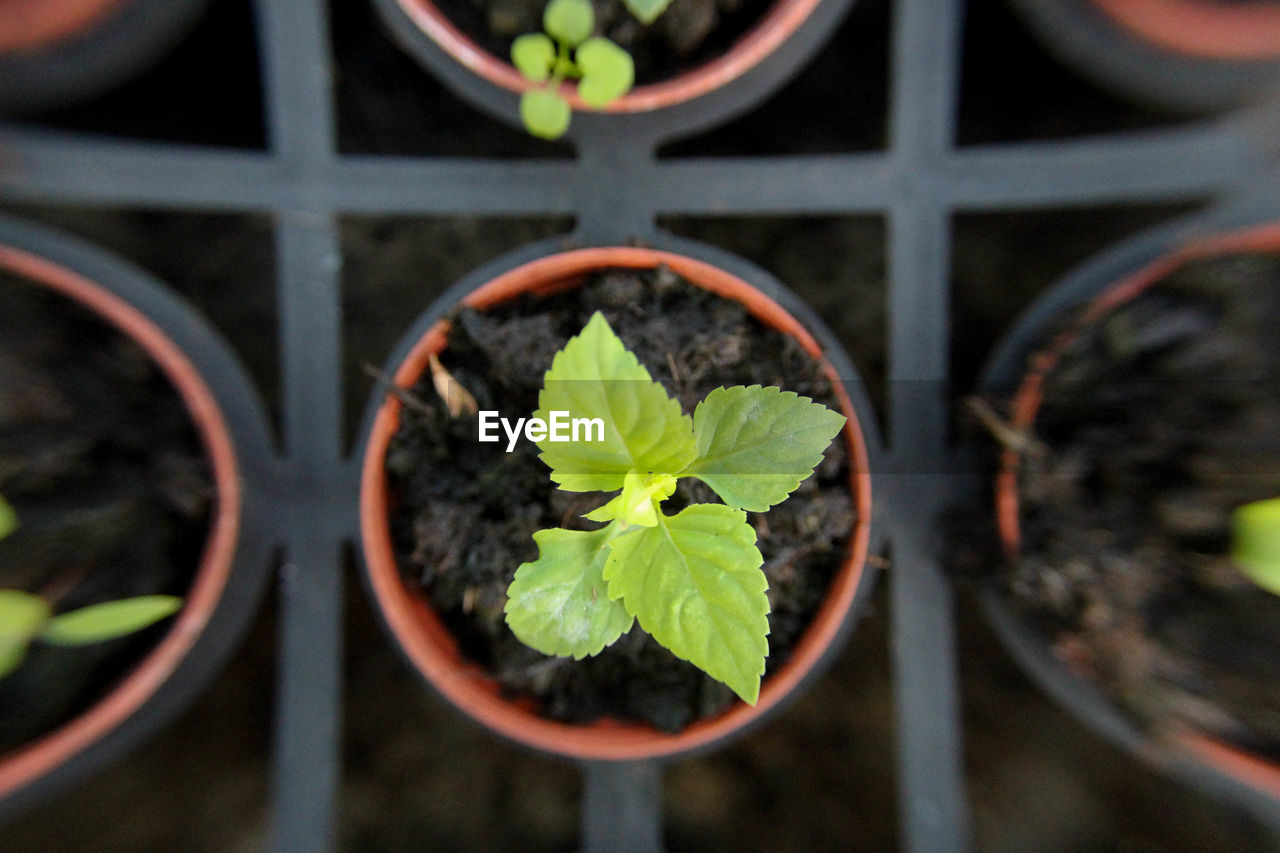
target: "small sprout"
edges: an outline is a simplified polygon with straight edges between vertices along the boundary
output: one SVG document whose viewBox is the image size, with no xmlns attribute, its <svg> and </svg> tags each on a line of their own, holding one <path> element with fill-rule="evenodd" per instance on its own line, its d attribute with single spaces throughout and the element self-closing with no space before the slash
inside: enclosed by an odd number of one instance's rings
<svg viewBox="0 0 1280 853">
<path fill-rule="evenodd" d="M 542 16 L 545 33 L 524 34 L 514 41 L 511 50 L 512 62 L 524 78 L 537 85 L 524 93 L 520 101 L 520 116 L 527 130 L 533 135 L 548 139 L 557 139 L 567 131 L 571 117 L 571 107 L 558 90 L 566 79 L 578 80 L 578 94 L 586 104 L 594 108 L 603 108 L 630 90 L 634 81 L 634 64 L 628 53 L 606 38 L 590 36 L 595 26 L 594 11 L 589 0 L 551 0 Z"/>
<path fill-rule="evenodd" d="M 544 10 L 543 23 L 545 31 L 564 47 L 571 48 L 580 44 L 590 37 L 595 25 L 594 9 L 588 0 L 552 0 Z"/>
<path fill-rule="evenodd" d="M 1235 509 L 1232 518 L 1232 534 L 1231 557 L 1243 573 L 1259 587 L 1280 596 L 1280 497 L 1249 503 Z"/>
<path fill-rule="evenodd" d="M 638 20 L 647 25 L 653 23 L 670 4 L 672 0 L 624 0 L 626 6 Z"/>
<path fill-rule="evenodd" d="M 143 596 L 92 605 L 55 616 L 49 602 L 37 595 L 19 590 L 0 589 L 0 678 L 7 676 L 22 663 L 32 642 L 39 641 L 54 645 L 71 646 L 91 644 L 113 639 L 137 632 L 177 612 L 184 602 L 181 598 L 163 595 Z M 0 497 L 0 540 L 16 529 L 16 517 L 9 505 Z"/>
<path fill-rule="evenodd" d="M 539 412 L 568 411 L 571 417 L 602 418 L 606 426 L 601 442 L 537 442 L 552 479 L 563 491 L 621 491 L 585 517 L 608 524 L 594 531 L 542 530 L 534 534 L 540 557 L 517 568 L 505 608 L 506 621 L 519 640 L 545 654 L 581 658 L 598 653 L 628 631 L 635 621 L 665 647 L 727 685 L 747 703 L 756 703 L 768 653 L 769 607 L 762 557 L 745 511 L 762 512 L 786 499 L 812 472 L 846 418 L 805 397 L 773 387 L 718 387 L 688 417 L 615 334 L 600 312 L 554 358 L 539 396 Z M 669 517 L 660 508 L 683 477 L 697 478 L 712 488 L 725 504 L 694 504 Z"/>
<path fill-rule="evenodd" d="M 18 521 L 15 513 L 12 508 L 3 497 L 0 497 L 0 540 L 4 539 L 12 533 L 18 526 Z"/>
<path fill-rule="evenodd" d="M 621 48 L 606 38 L 590 38 L 580 46 L 576 53 L 576 60 L 582 71 L 582 77 L 578 89 L 579 95 L 588 105 L 599 108 L 605 106 L 631 89 L 634 81 L 634 67 L 630 56 Z"/>
<path fill-rule="evenodd" d="M 567 101 L 556 92 L 549 89 L 536 89 L 523 93 L 519 106 L 521 118 L 526 128 L 532 135 L 547 139 L 557 139 L 567 131 L 571 118 L 571 109 Z"/>
<path fill-rule="evenodd" d="M 150 595 L 112 601 L 88 606 L 50 618 L 44 625 L 37 636 L 41 641 L 55 645 L 72 646 L 92 644 L 118 638 L 139 631 L 176 613 L 182 606 L 182 598 L 163 595 Z"/>
</svg>

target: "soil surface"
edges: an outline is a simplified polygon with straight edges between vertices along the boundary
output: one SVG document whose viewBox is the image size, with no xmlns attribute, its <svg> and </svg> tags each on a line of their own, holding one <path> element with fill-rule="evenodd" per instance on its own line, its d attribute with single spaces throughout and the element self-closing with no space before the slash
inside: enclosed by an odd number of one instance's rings
<svg viewBox="0 0 1280 853">
<path fill-rule="evenodd" d="M 630 53 L 635 63 L 637 86 L 669 79 L 721 56 L 758 21 L 771 4 L 770 0 L 674 0 L 652 24 L 646 26 L 634 17 L 621 0 L 592 0 L 596 18 L 595 34 L 607 37 Z M 495 56 L 508 61 L 512 42 L 522 34 L 543 31 L 542 20 L 547 0 L 441 0 L 438 4 L 447 17 L 475 41 Z"/>
<path fill-rule="evenodd" d="M 1034 432 L 1047 450 L 1025 457 L 1022 477 L 1024 554 L 1004 578 L 1016 601 L 1053 635 L 1056 654 L 1078 672 L 1098 682 L 1125 709 L 1158 729 L 1190 726 L 1280 759 L 1280 600 L 1244 579 L 1228 556 L 1232 508 L 1280 494 L 1280 310 L 1280 258 L 1244 254 L 1193 262 L 1078 334 L 1047 381 Z"/>
<path fill-rule="evenodd" d="M 95 603 L 146 594 L 185 595 L 207 537 L 211 493 L 210 479 L 200 444 L 179 397 L 143 349 L 68 300 L 11 274 L 0 272 L 0 492 L 14 507 L 22 526 L 0 544 L 0 586 L 44 594 L 59 612 Z M 0 754 L 70 721 L 104 694 L 164 635 L 168 622 L 108 643 L 69 649 L 34 644 L 24 665 L 0 682 Z"/>
<path fill-rule="evenodd" d="M 391 522 L 402 573 L 424 589 L 469 656 L 489 670 L 509 694 L 536 697 L 547 717 L 581 723 L 604 715 L 645 722 L 671 733 L 734 702 L 730 689 L 665 650 L 637 627 L 599 655 L 581 662 L 544 656 L 517 641 L 502 619 L 507 590 L 518 564 L 538 558 L 532 533 L 545 527 L 597 528 L 579 517 L 609 499 L 607 495 L 563 492 L 554 487 L 533 443 L 522 442 L 508 455 L 503 444 L 479 444 L 476 416 L 449 417 L 426 376 L 412 392 L 429 410 L 405 407 L 386 462 L 399 503 Z M 693 287 L 666 269 L 640 272 L 616 270 L 598 274 L 584 287 L 543 299 L 528 297 L 482 314 L 466 309 L 457 318 L 442 363 L 484 408 L 507 413 L 534 412 L 545 372 L 555 354 L 599 309 L 637 357 L 690 414 L 704 396 L 719 385 L 774 384 L 838 408 L 821 367 L 791 339 L 758 323 L 740 306 Z M 787 659 L 844 559 L 854 521 L 846 446 L 834 441 L 817 470 L 789 499 L 766 514 L 751 513 L 770 586 L 770 648 L 766 676 Z M 670 514 L 689 502 L 720 502 L 707 486 L 686 478 L 664 508 Z"/>
</svg>

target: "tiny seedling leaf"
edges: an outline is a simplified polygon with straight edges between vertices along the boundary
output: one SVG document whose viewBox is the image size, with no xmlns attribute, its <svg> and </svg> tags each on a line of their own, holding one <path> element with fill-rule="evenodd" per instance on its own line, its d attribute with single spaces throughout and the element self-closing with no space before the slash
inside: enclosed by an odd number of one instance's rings
<svg viewBox="0 0 1280 853">
<path fill-rule="evenodd" d="M 576 50 L 575 58 L 582 71 L 582 77 L 578 86 L 578 92 L 583 101 L 592 107 L 601 108 L 629 91 L 634 81 L 634 64 L 631 55 L 608 39 L 598 37 L 589 39 Z"/>
<path fill-rule="evenodd" d="M 697 477 L 709 485 L 730 507 L 762 512 L 786 499 L 822 459 L 823 452 L 845 423 L 845 417 L 792 392 L 757 385 L 715 389 L 696 408 L 694 420 L 698 457 L 681 475 Z"/>
<path fill-rule="evenodd" d="M 625 5 L 638 20 L 647 25 L 653 23 L 670 4 L 672 0 L 625 0 Z"/>
<path fill-rule="evenodd" d="M 529 33 L 516 38 L 511 49 L 511 55 L 514 65 L 526 79 L 540 83 L 548 80 L 557 58 L 556 46 L 549 37 L 542 33 Z"/>
<path fill-rule="evenodd" d="M 623 344 L 600 312 L 596 312 L 579 335 L 571 339 L 555 357 L 545 376 L 536 416 L 547 421 L 551 412 L 567 412 L 570 419 L 600 419 L 604 427 L 600 441 L 552 441 L 550 434 L 538 444 L 542 461 L 551 468 L 551 479 L 566 491 L 612 491 L 622 488 L 627 471 L 679 473 L 696 455 L 692 421 Z"/>
<path fill-rule="evenodd" d="M 604 572 L 611 598 L 620 598 L 629 613 L 663 646 L 729 686 L 746 702 L 755 704 L 768 652 L 767 581 L 760 568 L 763 559 L 755 544 L 756 534 L 743 512 L 718 504 L 694 504 L 673 517 L 660 516 L 657 526 L 638 528 L 615 539 Z"/>
<path fill-rule="evenodd" d="M 617 519 L 624 526 L 642 526 L 651 527 L 657 524 L 659 504 L 674 493 L 677 483 L 676 478 L 670 474 L 643 474 L 630 470 L 625 476 L 621 494 L 583 517 L 597 521 L 611 521 Z"/>
<path fill-rule="evenodd" d="M 181 608 L 183 600 L 175 596 L 153 595 L 125 599 L 88 606 L 53 617 L 47 621 L 38 636 L 40 640 L 56 645 L 73 646 L 100 642 L 123 636 L 143 629 L 173 614 Z"/>
<path fill-rule="evenodd" d="M 532 135 L 551 140 L 556 139 L 564 134 L 570 123 L 571 111 L 567 101 L 556 92 L 546 89 L 536 89 L 525 92 L 521 97 L 519 107 L 521 118 L 526 128 Z"/>
<path fill-rule="evenodd" d="M 1233 513 L 1231 556 L 1241 571 L 1259 586 L 1280 596 L 1280 497 L 1239 506 Z"/>
<path fill-rule="evenodd" d="M 573 48 L 585 41 L 591 34 L 595 25 L 594 10 L 589 0 L 551 0 L 544 12 L 543 22 L 546 33 L 567 47 Z"/>
<path fill-rule="evenodd" d="M 506 621 L 517 638 L 527 645 L 545 654 L 581 658 L 598 653 L 631 628 L 633 618 L 620 603 L 609 598 L 602 574 L 610 543 L 622 528 L 615 524 L 596 531 L 585 532 L 560 529 L 545 529 L 533 534 L 539 549 L 539 559 L 520 565 L 509 588 L 505 609 Z"/>
<path fill-rule="evenodd" d="M 0 591 L 0 679 L 11 672 L 25 659 L 29 643 L 51 616 L 50 605 L 41 597 L 27 592 L 5 589 Z"/>
<path fill-rule="evenodd" d="M 18 525 L 18 520 L 16 514 L 9 503 L 2 497 L 0 497 L 0 539 L 3 539 L 12 534 Z"/>
</svg>

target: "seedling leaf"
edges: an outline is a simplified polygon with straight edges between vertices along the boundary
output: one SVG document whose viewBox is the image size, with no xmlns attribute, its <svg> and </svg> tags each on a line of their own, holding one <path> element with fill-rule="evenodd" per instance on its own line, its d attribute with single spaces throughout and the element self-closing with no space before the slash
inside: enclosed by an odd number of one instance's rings
<svg viewBox="0 0 1280 853">
<path fill-rule="evenodd" d="M 517 37 L 512 45 L 511 54 L 514 65 L 526 79 L 540 83 L 548 80 L 557 57 L 555 43 L 544 33 L 531 33 Z"/>
<path fill-rule="evenodd" d="M 570 123 L 571 111 L 567 102 L 557 93 L 548 89 L 534 89 L 522 94 L 519 106 L 521 118 L 527 129 L 532 135 L 551 140 L 556 139 L 564 134 Z"/>
<path fill-rule="evenodd" d="M 16 514 L 9 503 L 0 496 L 0 539 L 3 539 L 12 534 L 18 525 L 18 520 Z"/>
<path fill-rule="evenodd" d="M 582 43 L 590 36 L 595 25 L 594 10 L 589 0 L 551 0 L 544 12 L 543 22 L 546 33 L 567 47 L 574 47 Z"/>
<path fill-rule="evenodd" d="M 625 533 L 613 543 L 604 571 L 611 598 L 620 598 L 626 608 L 659 643 L 727 685 L 745 701 L 755 705 L 768 651 L 767 586 L 753 528 L 747 523 L 745 513 L 719 504 L 694 504 L 673 517 L 660 516 L 657 525 Z"/>
<path fill-rule="evenodd" d="M 40 640 L 56 645 L 71 646 L 95 643 L 117 638 L 143 629 L 173 614 L 181 608 L 183 599 L 171 596 L 153 595 L 118 600 L 89 606 L 53 617 L 46 623 L 38 635 Z"/>
<path fill-rule="evenodd" d="M 602 571 L 609 552 L 608 546 L 621 529 L 619 524 L 589 532 L 547 528 L 533 534 L 540 551 L 538 560 L 522 564 L 516 571 L 504 610 L 509 627 L 523 643 L 545 654 L 581 658 L 598 653 L 631 628 L 633 618 L 620 603 L 609 598 Z"/>
<path fill-rule="evenodd" d="M 823 452 L 845 423 L 845 417 L 792 392 L 757 385 L 715 389 L 695 408 L 694 426 L 698 457 L 682 474 L 696 477 L 709 485 L 731 507 L 763 512 L 786 499 L 822 459 Z"/>
<path fill-rule="evenodd" d="M 1280 595 L 1280 498 L 1273 498 L 1244 505 L 1236 509 L 1232 519 L 1233 535 L 1231 551 L 1232 558 L 1244 574 L 1267 591 Z"/>
<path fill-rule="evenodd" d="M 41 597 L 26 592 L 5 589 L 0 591 L 0 679 L 11 672 L 25 659 L 29 643 L 49 618 L 51 611 L 49 604 Z"/>
<path fill-rule="evenodd" d="M 625 5 L 638 20 L 647 25 L 653 23 L 670 4 L 672 0 L 625 0 Z"/>
<path fill-rule="evenodd" d="M 631 89 L 634 79 L 634 65 L 631 55 L 608 39 L 598 37 L 589 39 L 576 50 L 575 58 L 582 71 L 582 77 L 578 86 L 578 92 L 583 101 L 593 107 L 602 108 Z"/>
<path fill-rule="evenodd" d="M 566 491 L 612 491 L 622 488 L 627 471 L 676 473 L 682 470 L 696 456 L 692 421 L 623 344 L 600 312 L 596 312 L 579 335 L 571 339 L 555 357 L 545 376 L 536 417 L 549 421 L 549 412 L 566 411 L 571 419 L 600 419 L 603 423 L 603 441 L 551 441 L 551 435 L 538 443 L 542 461 L 551 468 L 551 479 Z"/>
</svg>

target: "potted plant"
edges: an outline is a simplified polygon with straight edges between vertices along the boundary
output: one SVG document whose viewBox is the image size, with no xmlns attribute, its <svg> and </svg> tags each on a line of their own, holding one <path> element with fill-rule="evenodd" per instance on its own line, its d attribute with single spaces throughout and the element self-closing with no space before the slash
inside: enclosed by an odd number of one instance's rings
<svg viewBox="0 0 1280 853">
<path fill-rule="evenodd" d="M 436 65 L 436 52 L 443 51 L 451 62 L 500 89 L 519 94 L 549 90 L 574 110 L 596 110 L 614 113 L 640 113 L 669 107 L 703 96 L 743 76 L 776 51 L 813 14 L 819 0 L 759 0 L 738 4 L 719 4 L 705 0 L 607 0 L 570 4 L 531 0 L 527 3 L 503 4 L 421 0 L 377 0 L 378 9 L 409 51 Z M 568 74 L 545 73 L 544 46 L 533 56 L 529 36 L 545 35 L 555 45 L 559 59 L 573 61 L 580 45 L 594 34 L 593 43 L 608 42 L 615 50 L 596 50 L 586 64 L 620 70 L 595 73 L 586 68 L 565 66 Z M 589 11 L 573 13 L 577 22 L 591 17 L 582 34 L 556 23 L 565 19 L 556 7 L 585 6 Z M 635 75 L 622 71 L 616 52 L 628 55 Z M 561 133 L 540 132 L 535 122 L 534 133 L 555 137 Z M 558 110 L 560 124 L 567 124 L 567 113 Z M 585 71 L 588 87 L 578 84 Z"/>
<path fill-rule="evenodd" d="M 203 12 L 206 0 L 6 0 L 0 4 L 0 110 L 29 112 L 63 105 L 93 97 L 144 70 L 178 42 L 194 26 Z"/>
<path fill-rule="evenodd" d="M 811 673 L 848 622 L 851 604 L 869 585 L 862 571 L 868 540 L 870 483 L 859 420 L 834 368 L 830 349 L 769 297 L 728 272 L 680 254 L 641 248 L 596 248 L 559 253 L 523 264 L 464 294 L 442 299 L 393 365 L 390 393 L 380 393 L 371 415 L 362 468 L 361 529 L 367 581 L 389 630 L 414 667 L 446 698 L 474 719 L 517 742 L 572 757 L 621 760 L 677 754 L 719 741 L 763 716 Z M 624 610 L 602 635 L 575 646 L 561 635 L 539 639 L 540 630 L 576 624 L 571 618 L 530 619 L 531 575 L 570 563 L 561 549 L 602 534 L 580 516 L 616 518 L 630 507 L 676 515 L 650 501 L 672 495 L 674 479 L 657 470 L 644 482 L 624 482 L 618 497 L 555 489 L 534 445 L 507 437 L 486 444 L 479 411 L 532 415 L 552 364 L 580 358 L 585 341 L 606 341 L 622 355 L 610 325 L 644 365 L 689 409 L 727 369 L 737 374 L 741 384 L 784 384 L 828 402 L 847 419 L 835 444 L 796 498 L 735 527 L 747 539 L 756 532 L 773 587 L 770 671 L 761 685 L 722 686 L 635 631 L 593 657 L 631 623 Z M 604 577 L 580 590 L 579 602 L 623 598 Z M 673 503 L 714 503 L 714 493 L 676 491 Z M 766 351 L 772 362 L 759 367 L 763 382 L 743 371 L 743 362 Z M 529 642 L 566 657 L 548 657 L 520 643 L 507 623 Z M 651 414 L 640 420 L 650 428 L 677 423 Z M 591 481 L 570 488 L 610 489 L 616 484 Z M 611 542 L 596 550 L 605 576 L 618 576 L 602 564 Z M 643 617 L 665 643 L 670 634 Z M 593 383 L 566 380 L 569 389 Z"/>
<path fill-rule="evenodd" d="M 1280 672 L 1273 666 L 1280 648 L 1280 602 L 1269 574 L 1278 535 L 1272 498 L 1280 492 L 1280 435 L 1274 428 L 1280 397 L 1280 356 L 1272 334 L 1280 309 L 1280 227 L 1266 224 L 1180 242 L 1117 279 L 1110 262 L 1086 271 L 1020 328 L 987 375 L 993 387 L 1016 381 L 995 490 L 998 529 L 1005 559 L 998 590 L 985 598 L 995 626 L 1015 654 L 1055 694 L 1103 730 L 1145 756 L 1271 812 L 1280 798 Z"/>
<path fill-rule="evenodd" d="M 7 537 L 0 545 L 0 597 L 6 616 L 0 629 L 9 673 L 0 682 L 0 796 L 7 804 L 53 776 L 65 777 L 74 760 L 97 747 L 167 684 L 206 628 L 228 585 L 239 529 L 241 489 L 232 439 L 217 403 L 194 365 L 168 335 L 131 303 L 68 267 L 0 238 L 0 360 L 8 377 L 0 394 L 0 487 L 17 516 L 5 512 Z M 143 627 L 172 613 L 173 618 L 138 634 L 99 645 L 63 650 L 55 646 L 103 639 Z M 5 222 L 6 237 L 21 230 Z"/>
<path fill-rule="evenodd" d="M 1177 111 L 1198 111 L 1242 105 L 1263 97 L 1280 82 L 1280 7 L 1276 3 L 1220 0 L 1011 0 L 1013 6 L 1055 53 L 1104 86 L 1132 99 Z"/>
</svg>

